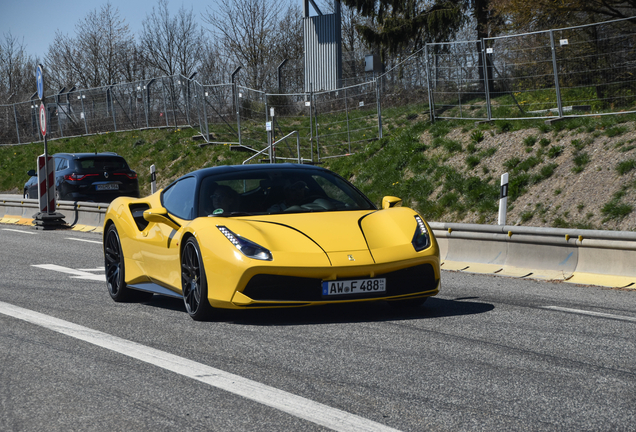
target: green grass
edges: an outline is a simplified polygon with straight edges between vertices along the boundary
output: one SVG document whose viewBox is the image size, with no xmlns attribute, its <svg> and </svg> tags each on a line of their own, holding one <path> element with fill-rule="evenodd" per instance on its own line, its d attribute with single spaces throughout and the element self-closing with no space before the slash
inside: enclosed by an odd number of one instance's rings
<svg viewBox="0 0 636 432">
<path fill-rule="evenodd" d="M 557 145 L 555 146 L 551 146 L 549 150 L 548 151 L 548 157 L 553 159 L 558 157 L 559 156 L 563 153 L 563 146 L 559 146 Z"/>
<path fill-rule="evenodd" d="M 584 152 L 583 153 L 579 153 L 575 154 L 574 159 L 575 168 L 572 168 L 572 172 L 577 173 L 579 173 L 583 171 L 585 167 L 590 161 L 591 159 L 588 153 Z"/>
<path fill-rule="evenodd" d="M 619 163 L 618 163 L 616 167 L 616 171 L 621 175 L 624 175 L 631 171 L 631 170 L 636 169 L 636 160 L 632 159 L 630 160 L 623 161 Z"/>
<path fill-rule="evenodd" d="M 244 153 L 230 151 L 227 145 L 213 145 L 201 147 L 191 139 L 198 131 L 189 129 L 161 129 L 112 133 L 81 137 L 53 140 L 48 142 L 48 151 L 50 155 L 59 152 L 95 152 L 112 151 L 124 156 L 131 168 L 138 173 L 141 194 L 150 194 L 149 168 L 153 163 L 156 167 L 158 184 L 162 187 L 174 179 L 192 170 L 222 163 L 239 164 L 249 156 Z M 36 157 L 43 153 L 43 143 L 34 143 L 17 146 L 0 146 L 0 190 L 8 191 L 16 189 L 21 193 L 23 185 L 30 177 L 25 173 L 30 169 L 36 169 Z"/>
</svg>

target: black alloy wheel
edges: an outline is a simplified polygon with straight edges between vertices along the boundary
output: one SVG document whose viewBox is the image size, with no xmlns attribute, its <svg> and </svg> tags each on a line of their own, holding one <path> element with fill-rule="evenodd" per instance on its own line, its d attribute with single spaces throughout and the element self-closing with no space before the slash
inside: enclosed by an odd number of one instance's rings
<svg viewBox="0 0 636 432">
<path fill-rule="evenodd" d="M 129 289 L 125 282 L 125 273 L 124 258 L 118 233 L 115 225 L 111 225 L 107 230 L 104 243 L 104 248 L 105 266 L 107 286 L 111 297 L 116 302 L 149 300 L 153 294 Z"/>
<path fill-rule="evenodd" d="M 190 237 L 186 242 L 183 248 L 181 261 L 182 287 L 183 297 L 186 309 L 191 318 L 198 321 L 208 320 L 212 313 L 212 308 L 207 297 L 208 292 L 207 281 L 199 247 L 195 238 Z"/>
</svg>

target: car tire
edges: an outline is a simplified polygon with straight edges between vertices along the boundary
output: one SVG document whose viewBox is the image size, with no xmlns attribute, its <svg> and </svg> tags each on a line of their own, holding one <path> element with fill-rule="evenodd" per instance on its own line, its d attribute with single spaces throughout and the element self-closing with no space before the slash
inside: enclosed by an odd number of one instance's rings
<svg viewBox="0 0 636 432">
<path fill-rule="evenodd" d="M 197 242 L 195 238 L 191 237 L 184 244 L 181 256 L 182 290 L 184 302 L 187 311 L 191 318 L 197 321 L 204 321 L 210 319 L 213 309 L 208 300 L 208 286 L 200 250 Z"/>
<path fill-rule="evenodd" d="M 125 280 L 125 268 L 124 257 L 118 232 L 114 224 L 108 228 L 105 236 L 104 245 L 105 268 L 107 285 L 110 296 L 116 302 L 141 301 L 148 301 L 153 295 L 152 293 L 133 290 L 127 287 Z"/>
<path fill-rule="evenodd" d="M 410 308 L 416 308 L 422 306 L 426 301 L 429 297 L 422 297 L 422 298 L 388 301 L 388 304 L 392 307 L 401 309 Z"/>
<path fill-rule="evenodd" d="M 28 199 L 30 199 L 30 196 L 28 190 L 25 190 L 23 196 L 23 198 Z"/>
</svg>

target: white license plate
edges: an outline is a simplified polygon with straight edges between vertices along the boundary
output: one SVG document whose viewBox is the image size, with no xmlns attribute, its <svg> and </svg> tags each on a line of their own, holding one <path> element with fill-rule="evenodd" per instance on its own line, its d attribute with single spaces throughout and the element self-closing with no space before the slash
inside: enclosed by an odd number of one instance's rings
<svg viewBox="0 0 636 432">
<path fill-rule="evenodd" d="M 114 183 L 116 184 L 100 184 L 96 185 L 96 190 L 100 191 L 109 190 L 118 190 L 119 188 L 119 184 L 118 184 Z"/>
<path fill-rule="evenodd" d="M 335 281 L 326 281 L 322 282 L 322 292 L 323 296 L 332 296 L 356 294 L 376 293 L 385 292 L 386 290 L 386 282 L 385 278 L 376 278 L 372 279 L 347 280 Z"/>
</svg>

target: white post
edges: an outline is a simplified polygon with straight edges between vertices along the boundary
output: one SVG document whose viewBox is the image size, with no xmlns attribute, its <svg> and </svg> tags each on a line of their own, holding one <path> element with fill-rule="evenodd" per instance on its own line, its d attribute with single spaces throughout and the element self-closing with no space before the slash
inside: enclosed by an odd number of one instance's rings
<svg viewBox="0 0 636 432">
<path fill-rule="evenodd" d="M 151 194 L 154 194 L 156 191 L 157 190 L 156 185 L 156 169 L 154 164 L 152 164 L 150 168 L 151 178 Z"/>
<path fill-rule="evenodd" d="M 508 180 L 509 176 L 508 173 L 504 173 L 501 177 L 501 184 L 499 206 L 498 225 L 506 225 L 506 218 L 508 194 Z"/>
</svg>

